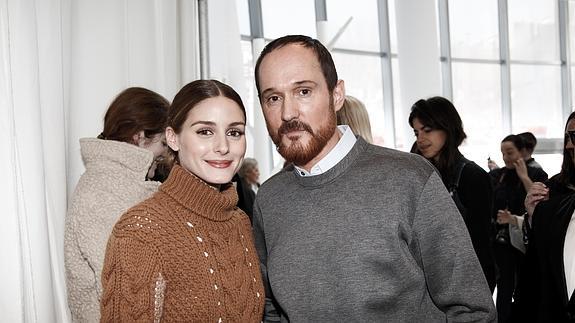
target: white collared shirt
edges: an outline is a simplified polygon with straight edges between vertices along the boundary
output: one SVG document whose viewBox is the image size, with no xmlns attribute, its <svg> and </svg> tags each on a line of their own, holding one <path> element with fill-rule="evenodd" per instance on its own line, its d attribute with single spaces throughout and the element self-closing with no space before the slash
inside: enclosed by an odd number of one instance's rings
<svg viewBox="0 0 575 323">
<path fill-rule="evenodd" d="M 335 147 L 323 158 L 319 162 L 313 166 L 309 172 L 302 168 L 298 167 L 294 165 L 297 172 L 300 176 L 313 176 L 322 174 L 330 169 L 338 163 L 350 152 L 354 145 L 357 139 L 351 129 L 348 125 L 340 125 L 336 128 L 342 135 Z"/>
<path fill-rule="evenodd" d="M 572 214 L 570 222 L 569 222 L 564 244 L 563 258 L 564 260 L 564 268 L 567 291 L 568 295 L 567 294 L 568 299 L 573 293 L 575 289 L 575 216 L 575 212 Z"/>
</svg>

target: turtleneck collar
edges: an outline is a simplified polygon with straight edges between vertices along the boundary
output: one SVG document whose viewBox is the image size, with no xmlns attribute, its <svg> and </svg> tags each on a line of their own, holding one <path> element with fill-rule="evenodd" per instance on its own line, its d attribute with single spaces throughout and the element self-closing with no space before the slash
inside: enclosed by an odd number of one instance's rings
<svg viewBox="0 0 575 323">
<path fill-rule="evenodd" d="M 145 178 L 152 164 L 154 157 L 153 153 L 148 150 L 129 143 L 112 140 L 107 140 L 92 138 L 81 138 L 80 142 L 82 157 L 87 168 L 103 163 L 110 164 L 120 164 L 135 173 L 138 177 Z"/>
<path fill-rule="evenodd" d="M 232 217 L 232 212 L 236 207 L 238 200 L 237 192 L 231 182 L 222 186 L 221 191 L 219 191 L 191 173 L 176 163 L 172 169 L 166 181 L 160 186 L 159 190 L 164 192 L 173 198 L 186 208 L 201 216 L 214 221 L 226 221 Z"/>
</svg>

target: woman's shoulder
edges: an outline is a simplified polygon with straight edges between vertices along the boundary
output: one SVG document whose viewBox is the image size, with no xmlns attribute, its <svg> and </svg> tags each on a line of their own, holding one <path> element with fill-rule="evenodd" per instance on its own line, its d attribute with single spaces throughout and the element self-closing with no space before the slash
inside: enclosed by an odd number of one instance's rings
<svg viewBox="0 0 575 323">
<path fill-rule="evenodd" d="M 124 213 L 121 216 L 114 226 L 114 234 L 117 235 L 152 236 L 153 233 L 161 229 L 161 228 L 170 217 L 171 212 L 164 202 L 161 196 L 161 192 L 156 192 L 154 195 L 130 208 Z"/>
</svg>

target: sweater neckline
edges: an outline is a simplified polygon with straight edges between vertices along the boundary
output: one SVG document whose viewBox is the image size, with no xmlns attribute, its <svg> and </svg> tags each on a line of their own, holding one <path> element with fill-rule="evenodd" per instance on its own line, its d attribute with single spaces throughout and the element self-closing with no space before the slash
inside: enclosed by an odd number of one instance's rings
<svg viewBox="0 0 575 323">
<path fill-rule="evenodd" d="M 176 163 L 172 169 L 166 181 L 160 186 L 159 190 L 167 194 L 187 209 L 188 209 L 201 216 L 214 221 L 224 221 L 228 220 L 233 216 L 232 212 L 236 209 L 238 198 L 237 193 L 233 185 L 230 183 L 222 185 L 221 190 L 217 190 L 181 166 Z"/>
<path fill-rule="evenodd" d="M 360 154 L 368 148 L 369 144 L 359 135 L 353 147 L 343 159 L 330 169 L 324 173 L 313 176 L 300 176 L 295 168 L 292 167 L 292 174 L 296 177 L 296 181 L 301 185 L 307 187 L 314 187 L 323 185 L 333 180 L 342 174 L 353 164 Z"/>
</svg>

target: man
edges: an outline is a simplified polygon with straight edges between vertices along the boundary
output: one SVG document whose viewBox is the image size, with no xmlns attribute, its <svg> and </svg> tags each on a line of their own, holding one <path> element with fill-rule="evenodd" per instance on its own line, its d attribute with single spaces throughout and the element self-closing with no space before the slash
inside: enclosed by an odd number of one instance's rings
<svg viewBox="0 0 575 323">
<path fill-rule="evenodd" d="M 345 96 L 344 82 L 338 78 L 330 53 L 318 41 L 305 36 L 286 36 L 273 41 L 264 48 L 255 66 L 256 84 L 268 130 L 279 152 L 291 164 L 260 186 L 254 207 L 254 235 L 261 263 L 264 282 L 267 286 L 265 320 L 288 322 L 397 322 L 494 321 L 496 316 L 490 292 L 463 222 L 451 198 L 431 165 L 418 156 L 372 145 L 354 135 L 346 125 L 336 129 L 336 111 L 342 107 Z"/>
<path fill-rule="evenodd" d="M 523 151 L 523 157 L 527 165 L 531 167 L 542 168 L 540 164 L 536 162 L 532 155 L 537 144 L 537 140 L 533 133 L 529 132 L 524 132 L 519 134 L 518 135 L 524 140 L 525 144 L 525 148 Z"/>
</svg>

